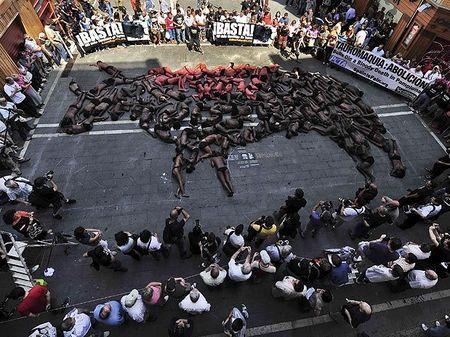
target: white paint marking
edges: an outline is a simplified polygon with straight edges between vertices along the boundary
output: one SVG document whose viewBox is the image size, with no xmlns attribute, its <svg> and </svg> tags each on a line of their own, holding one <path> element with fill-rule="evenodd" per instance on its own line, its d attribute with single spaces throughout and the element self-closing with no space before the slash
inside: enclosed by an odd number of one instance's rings
<svg viewBox="0 0 450 337">
<path fill-rule="evenodd" d="M 385 109 L 390 108 L 394 108 L 408 106 L 406 103 L 401 103 L 397 104 L 385 105 L 375 106 L 371 107 L 375 110 Z"/>
<path fill-rule="evenodd" d="M 378 117 L 390 117 L 397 116 L 410 115 L 415 113 L 412 111 L 402 111 L 400 112 L 384 113 L 378 114 Z"/>
<path fill-rule="evenodd" d="M 116 121 L 109 121 L 97 122 L 93 124 L 96 125 L 112 125 L 116 124 L 118 125 L 129 124 L 133 124 L 137 125 L 138 123 L 138 121 L 126 120 L 120 120 Z M 38 128 L 48 128 L 59 127 L 59 125 L 58 123 L 55 123 L 51 124 L 41 124 L 36 127 Z"/>
<path fill-rule="evenodd" d="M 141 133 L 145 130 L 139 129 L 131 129 L 129 130 L 118 130 L 96 131 L 92 131 L 79 134 L 81 136 L 85 136 L 104 135 L 124 134 Z M 61 137 L 76 136 L 78 135 L 73 135 L 62 133 L 50 133 L 46 134 L 37 134 L 32 137 L 35 138 L 52 138 Z"/>
<path fill-rule="evenodd" d="M 259 336 L 274 333 L 291 330 L 333 322 L 335 320 L 329 315 L 320 315 L 322 316 L 313 317 L 291 321 L 256 327 L 248 329 L 246 336 Z M 443 299 L 450 297 L 450 289 L 424 294 L 418 296 L 396 300 L 386 302 L 378 304 L 372 305 L 373 312 L 376 313 L 393 310 L 426 302 Z M 202 337 L 222 337 L 223 333 L 219 334 L 212 334 Z"/>
<path fill-rule="evenodd" d="M 52 94 L 55 89 L 58 82 L 65 68 L 66 67 L 61 67 L 58 72 L 50 88 L 44 101 L 44 103 L 43 107 L 40 111 L 44 111 L 50 99 Z M 22 158 L 25 156 L 26 152 L 31 141 L 32 140 L 29 140 L 24 142 L 23 148 L 21 151 L 19 156 Z M 39 122 L 40 118 L 36 118 L 33 125 L 37 126 Z M 35 130 L 31 130 L 30 132 L 30 136 L 33 136 Z"/>
<path fill-rule="evenodd" d="M 423 120 L 420 116 L 421 115 L 416 114 L 415 115 L 424 127 L 431 135 L 442 149 L 443 149 L 445 152 L 447 148 L 436 135 Z"/>
</svg>

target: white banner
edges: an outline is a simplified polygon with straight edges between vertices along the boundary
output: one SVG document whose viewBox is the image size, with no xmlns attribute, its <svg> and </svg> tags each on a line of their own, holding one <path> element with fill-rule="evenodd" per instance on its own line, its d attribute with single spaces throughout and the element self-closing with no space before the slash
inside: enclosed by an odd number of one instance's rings
<svg viewBox="0 0 450 337">
<path fill-rule="evenodd" d="M 76 39 L 79 46 L 83 48 L 95 46 L 102 44 L 105 44 L 117 41 L 124 40 L 125 36 L 121 22 L 112 22 L 105 25 L 101 27 L 97 27 L 87 31 L 83 31 L 76 35 Z"/>
<path fill-rule="evenodd" d="M 429 82 L 419 77 L 411 72 L 407 69 L 386 58 L 378 56 L 370 52 L 342 42 L 338 42 L 331 55 L 330 61 L 339 66 L 355 73 L 399 94 L 408 98 L 413 99 L 422 92 Z"/>
</svg>

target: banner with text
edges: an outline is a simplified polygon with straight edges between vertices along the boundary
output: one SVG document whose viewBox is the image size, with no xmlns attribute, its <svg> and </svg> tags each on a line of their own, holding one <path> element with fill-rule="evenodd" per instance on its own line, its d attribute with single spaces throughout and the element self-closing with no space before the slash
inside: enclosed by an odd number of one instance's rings
<svg viewBox="0 0 450 337">
<path fill-rule="evenodd" d="M 121 22 L 112 22 L 101 27 L 97 27 L 86 31 L 81 32 L 75 36 L 77 44 L 85 51 L 89 51 L 91 49 L 112 43 L 125 41 L 126 37 Z"/>
<path fill-rule="evenodd" d="M 407 69 L 386 58 L 378 56 L 370 52 L 342 42 L 338 42 L 331 55 L 330 61 L 339 66 L 355 73 L 399 94 L 408 98 L 413 99 L 422 92 L 429 82 L 412 73 Z"/>
<path fill-rule="evenodd" d="M 272 42 L 273 32 L 272 28 L 261 25 L 247 23 L 227 22 L 214 22 L 213 25 L 212 38 L 215 43 L 222 44 L 260 44 L 267 45 Z"/>
</svg>

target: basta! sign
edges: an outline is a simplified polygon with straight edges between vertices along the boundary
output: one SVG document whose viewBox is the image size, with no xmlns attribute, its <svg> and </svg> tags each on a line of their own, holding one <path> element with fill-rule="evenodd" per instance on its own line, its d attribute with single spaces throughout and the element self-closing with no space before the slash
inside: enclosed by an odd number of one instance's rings
<svg viewBox="0 0 450 337">
<path fill-rule="evenodd" d="M 213 40 L 218 42 L 237 43 L 245 43 L 252 44 L 254 35 L 255 25 L 247 23 L 225 22 L 214 22 L 213 25 L 213 33 L 212 31 Z"/>
<path fill-rule="evenodd" d="M 339 41 L 331 54 L 330 61 L 341 67 L 368 79 L 398 94 L 408 98 L 413 99 L 419 95 L 428 84 L 429 82 L 414 74 L 402 66 L 397 64 L 391 60 L 376 55 L 368 51 L 362 49 Z"/>
<path fill-rule="evenodd" d="M 114 42 L 123 41 L 125 40 L 125 36 L 121 22 L 113 22 L 104 25 L 104 26 L 91 29 L 87 31 L 80 32 L 76 37 L 78 45 L 84 49 Z"/>
</svg>

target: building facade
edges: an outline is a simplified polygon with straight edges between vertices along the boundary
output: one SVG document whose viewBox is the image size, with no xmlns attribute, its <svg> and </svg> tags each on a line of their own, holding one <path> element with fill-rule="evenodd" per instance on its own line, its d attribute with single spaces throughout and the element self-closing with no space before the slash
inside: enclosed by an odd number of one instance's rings
<svg viewBox="0 0 450 337">
<path fill-rule="evenodd" d="M 17 72 L 16 61 L 20 46 L 23 41 L 25 33 L 36 39 L 38 38 L 38 34 L 43 31 L 43 23 L 47 19 L 53 16 L 54 7 L 52 0 L 0 0 L 0 83 L 3 83 L 5 77 Z"/>
</svg>

